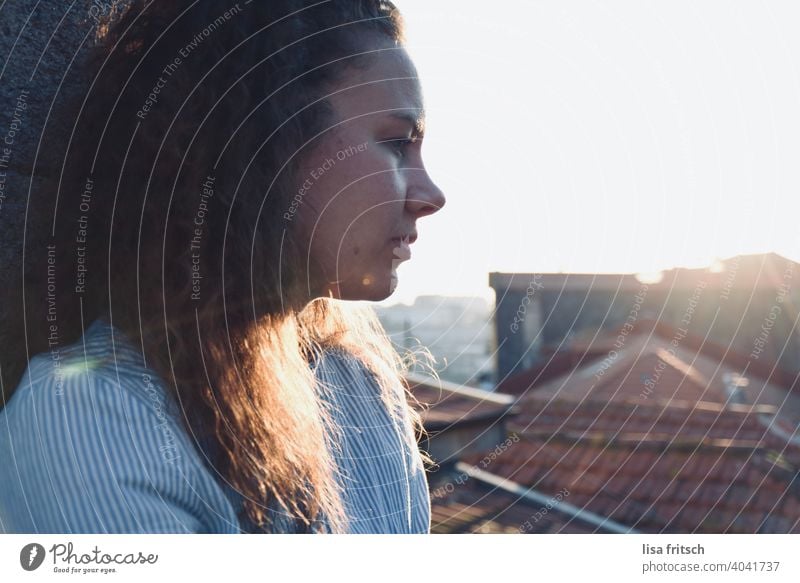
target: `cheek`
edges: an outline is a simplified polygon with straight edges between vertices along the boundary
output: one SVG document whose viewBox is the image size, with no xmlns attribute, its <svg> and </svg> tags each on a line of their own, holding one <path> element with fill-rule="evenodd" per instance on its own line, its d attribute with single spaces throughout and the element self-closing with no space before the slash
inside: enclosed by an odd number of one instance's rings
<svg viewBox="0 0 800 583">
<path fill-rule="evenodd" d="M 330 268 L 337 264 L 340 269 L 354 260 L 367 261 L 376 255 L 382 239 L 390 239 L 388 233 L 391 228 L 384 213 L 384 207 L 374 205 L 365 197 L 359 198 L 343 195 L 333 200 L 326 200 L 320 209 L 321 214 L 315 214 L 316 227 L 311 239 L 311 252 L 317 259 L 321 260 Z"/>
<path fill-rule="evenodd" d="M 367 261 L 383 253 L 401 218 L 405 201 L 401 174 L 388 165 L 388 161 L 379 157 L 371 157 L 365 152 L 361 157 L 335 162 L 330 169 L 318 176 L 305 198 L 304 210 L 314 232 L 312 245 L 314 254 L 335 261 L 338 255 L 339 261 L 357 259 Z"/>
<path fill-rule="evenodd" d="M 385 254 L 385 247 L 389 244 L 391 224 L 381 207 L 363 209 L 358 215 L 353 216 L 348 214 L 346 219 L 343 217 L 338 229 L 330 229 L 332 253 L 338 254 L 340 261 L 349 261 L 368 262 Z"/>
<path fill-rule="evenodd" d="M 323 216 L 324 221 L 329 214 L 331 220 L 339 225 L 342 231 L 348 238 L 357 233 L 363 234 L 372 231 L 378 234 L 382 231 L 389 236 L 386 230 L 395 226 L 387 223 L 402 210 L 404 202 L 398 182 L 391 173 L 386 172 L 373 176 L 367 177 L 350 184 L 346 189 L 341 191 L 336 198 L 330 201 L 330 206 Z"/>
</svg>

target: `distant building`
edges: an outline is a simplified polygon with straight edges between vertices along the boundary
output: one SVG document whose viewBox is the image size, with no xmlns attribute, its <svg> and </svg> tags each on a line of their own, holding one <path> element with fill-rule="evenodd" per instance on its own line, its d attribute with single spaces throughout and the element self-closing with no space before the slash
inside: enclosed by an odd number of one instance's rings
<svg viewBox="0 0 800 583">
<path fill-rule="evenodd" d="M 495 331 L 498 345 L 497 364 L 498 383 L 509 375 L 542 363 L 550 353 L 568 349 L 576 338 L 589 339 L 600 331 L 614 329 L 642 318 L 658 320 L 764 361 L 776 363 L 782 371 L 792 374 L 800 373 L 800 340 L 795 332 L 800 302 L 800 265 L 775 254 L 737 256 L 705 269 L 678 268 L 664 272 L 660 281 L 648 283 L 631 274 L 490 273 L 489 282 L 496 294 Z"/>
<path fill-rule="evenodd" d="M 418 296 L 413 305 L 398 305 L 375 308 L 378 316 L 394 344 L 399 348 L 412 350 L 423 345 L 436 359 L 436 372 L 443 380 L 492 390 L 495 383 L 494 357 L 493 353 L 494 339 L 490 305 L 483 298 L 434 296 Z"/>
</svg>

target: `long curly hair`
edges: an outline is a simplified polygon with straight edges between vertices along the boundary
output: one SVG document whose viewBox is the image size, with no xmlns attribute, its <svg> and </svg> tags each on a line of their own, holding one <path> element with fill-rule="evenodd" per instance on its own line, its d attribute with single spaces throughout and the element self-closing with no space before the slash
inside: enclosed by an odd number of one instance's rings
<svg viewBox="0 0 800 583">
<path fill-rule="evenodd" d="M 412 416 L 411 442 L 423 433 L 419 415 L 408 404 L 409 391 L 402 377 L 417 354 L 398 355 L 370 306 L 328 298 L 309 299 L 307 242 L 299 240 L 285 214 L 291 209 L 296 170 L 304 149 L 320 134 L 333 115 L 324 96 L 347 68 L 364 66 L 378 42 L 403 43 L 403 22 L 393 3 L 382 0 L 285 0 L 219 1 L 132 0 L 114 3 L 98 20 L 97 33 L 86 64 L 95 73 L 90 87 L 56 111 L 75 119 L 68 143 L 47 145 L 63 151 L 58 187 L 33 197 L 29 216 L 48 225 L 46 241 L 26 241 L 22 285 L 3 302 L 1 370 L 4 405 L 33 354 L 52 350 L 55 325 L 56 347 L 78 340 L 89 322 L 104 317 L 142 349 L 146 366 L 154 370 L 182 410 L 185 428 L 197 443 L 211 443 L 209 462 L 219 476 L 244 496 L 244 515 L 265 531 L 270 531 L 271 507 L 289 513 L 303 531 L 347 529 L 333 455 L 338 437 L 309 360 L 335 346 L 358 358 L 374 378 L 391 414 Z"/>
</svg>

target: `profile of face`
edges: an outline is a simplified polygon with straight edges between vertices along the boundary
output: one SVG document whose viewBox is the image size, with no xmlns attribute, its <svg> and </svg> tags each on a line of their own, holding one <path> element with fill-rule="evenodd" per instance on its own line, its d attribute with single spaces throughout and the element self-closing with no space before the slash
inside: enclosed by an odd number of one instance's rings
<svg viewBox="0 0 800 583">
<path fill-rule="evenodd" d="M 397 266 L 410 258 L 410 245 L 417 239 L 417 219 L 436 212 L 445 205 L 444 195 L 430 178 L 423 164 L 421 149 L 424 130 L 424 114 L 421 92 L 414 65 L 404 48 L 392 47 L 374 53 L 366 66 L 348 68 L 326 98 L 334 112 L 332 122 L 302 157 L 295 192 L 302 196 L 297 215 L 297 226 L 310 260 L 307 277 L 312 297 L 331 296 L 338 299 L 379 301 L 391 295 L 397 286 Z"/>
</svg>

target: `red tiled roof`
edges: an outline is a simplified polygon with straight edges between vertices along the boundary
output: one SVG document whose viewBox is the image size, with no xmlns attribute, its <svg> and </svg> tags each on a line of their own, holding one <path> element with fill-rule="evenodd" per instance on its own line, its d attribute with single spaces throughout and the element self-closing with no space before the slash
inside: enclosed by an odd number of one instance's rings
<svg viewBox="0 0 800 583">
<path fill-rule="evenodd" d="M 509 422 L 509 429 L 531 437 L 552 437 L 557 440 L 573 442 L 591 440 L 617 444 L 634 443 L 650 449 L 667 449 L 705 447 L 735 448 L 748 450 L 759 448 L 779 451 L 800 465 L 800 446 L 792 444 L 767 428 L 777 409 L 769 406 L 723 405 L 707 402 L 665 401 L 646 404 L 630 401 L 626 402 L 593 400 L 580 403 L 561 400 L 542 401 L 530 399 L 521 404 L 522 412 Z"/>
<path fill-rule="evenodd" d="M 586 362 L 559 376 L 521 393 L 521 400 L 532 398 L 541 399 L 634 401 L 645 404 L 655 401 L 702 401 L 724 404 L 732 399 L 726 383 L 726 377 L 744 372 L 750 381 L 744 393 L 744 399 L 748 404 L 769 405 L 778 408 L 779 416 L 792 428 L 800 426 L 800 395 L 790 391 L 775 383 L 765 381 L 751 375 L 752 367 L 739 367 L 693 347 L 691 337 L 676 333 L 675 329 L 650 322 L 642 323 L 628 334 L 618 348 L 601 358 Z M 533 373 L 520 373 L 520 377 L 530 377 Z"/>
<path fill-rule="evenodd" d="M 680 344 L 683 349 L 718 361 L 738 370 L 746 369 L 748 374 L 756 376 L 763 380 L 790 390 L 794 388 L 797 383 L 797 376 L 780 369 L 773 363 L 752 359 L 745 355 L 738 352 L 731 347 L 718 344 L 706 338 L 690 333 L 680 333 L 676 327 L 662 321 L 649 319 L 643 319 L 635 323 L 634 327 L 630 334 L 644 334 L 650 336 L 656 336 L 666 340 L 671 340 L 680 336 Z M 622 330 L 621 326 L 620 329 L 609 333 L 605 338 L 618 337 Z"/>
<path fill-rule="evenodd" d="M 538 506 L 511 493 L 483 484 L 476 480 L 462 475 L 458 482 L 451 478 L 439 479 L 433 473 L 429 479 L 431 487 L 431 532 L 439 534 L 462 533 L 522 533 L 531 534 L 554 533 L 590 533 L 594 529 L 570 520 L 568 516 L 552 510 L 543 513 L 544 506 Z"/>
<path fill-rule="evenodd" d="M 514 399 L 508 395 L 491 392 L 475 388 L 460 386 L 444 381 L 409 375 L 405 380 L 417 403 L 411 403 L 420 412 L 427 431 L 449 428 L 455 425 L 478 421 L 497 420 L 510 414 Z"/>
<path fill-rule="evenodd" d="M 708 344 L 655 322 L 641 321 L 614 350 L 601 358 L 573 360 L 574 367 L 530 389 L 524 383 L 543 371 L 527 371 L 514 409 L 519 413 L 505 425 L 521 438 L 486 464 L 489 454 L 480 452 L 465 455 L 461 461 L 527 488 L 550 494 L 568 488 L 570 504 L 642 532 L 737 533 L 773 532 L 800 533 L 800 396 L 773 382 L 761 381 L 750 374 L 755 368 L 744 369 L 750 384 L 740 393 L 732 393 L 731 375 L 742 374 L 744 368 L 723 349 L 708 350 Z M 513 521 L 520 520 L 516 511 L 498 512 L 497 506 L 463 490 L 465 499 L 453 502 L 463 516 L 461 505 L 474 508 L 476 522 L 489 511 Z M 617 339 L 617 332 L 597 338 L 607 349 L 609 338 Z M 593 343 L 575 346 L 579 354 L 587 354 Z M 574 527 L 575 519 L 565 518 L 559 530 Z M 451 415 L 472 413 L 451 408 Z"/>
<path fill-rule="evenodd" d="M 592 397 L 598 399 L 614 399 L 622 391 L 625 397 L 641 399 L 648 398 L 652 393 L 651 386 L 667 399 L 676 399 L 693 401 L 708 400 L 727 400 L 727 396 L 722 394 L 709 395 L 709 388 L 706 379 L 695 373 L 692 367 L 673 357 L 663 349 L 655 352 L 647 352 L 635 359 L 628 366 L 615 368 L 601 378 L 592 391 Z M 638 394 L 631 394 L 628 389 L 638 390 Z"/>
<path fill-rule="evenodd" d="M 800 447 L 788 444 L 765 429 L 757 416 L 762 413 L 705 404 L 699 407 L 670 405 L 660 406 L 613 402 L 573 402 L 526 400 L 523 413 L 508 424 L 522 439 L 493 461 L 487 470 L 527 487 L 547 492 L 569 489 L 569 503 L 645 532 L 740 533 L 769 532 L 800 532 Z M 463 461 L 477 465 L 483 457 L 474 454 Z"/>
<path fill-rule="evenodd" d="M 575 349 L 552 352 L 544 356 L 544 361 L 540 364 L 503 379 L 497 386 L 497 391 L 507 394 L 519 396 L 524 394 L 532 388 L 553 380 L 581 366 L 594 362 L 605 357 L 609 350 L 595 347 L 580 349 Z"/>
</svg>

